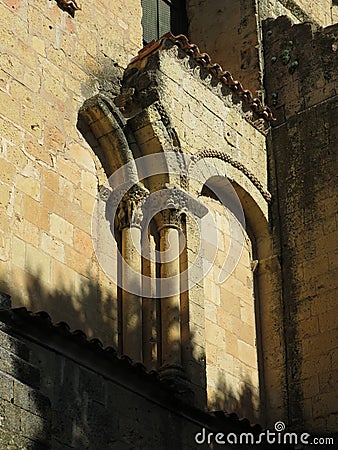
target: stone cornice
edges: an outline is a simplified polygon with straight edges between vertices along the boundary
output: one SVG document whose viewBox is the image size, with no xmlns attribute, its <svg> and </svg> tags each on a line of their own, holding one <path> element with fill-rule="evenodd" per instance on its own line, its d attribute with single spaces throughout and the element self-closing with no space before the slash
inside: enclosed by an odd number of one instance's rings
<svg viewBox="0 0 338 450">
<path fill-rule="evenodd" d="M 261 118 L 269 122 L 275 120 L 275 119 L 271 110 L 268 106 L 263 105 L 260 99 L 254 97 L 250 90 L 245 89 L 240 82 L 234 79 L 230 72 L 226 71 L 217 63 L 213 63 L 210 56 L 206 53 L 201 53 L 197 45 L 190 43 L 187 37 L 183 35 L 174 36 L 171 32 L 164 34 L 158 41 L 153 41 L 139 51 L 138 55 L 134 58 L 131 61 L 127 68 L 127 70 L 138 66 L 151 55 L 166 48 L 166 43 L 170 42 L 177 46 L 197 62 L 198 65 L 208 70 L 211 75 L 232 91 L 237 93 L 243 102 L 247 104 L 257 117 Z"/>
</svg>

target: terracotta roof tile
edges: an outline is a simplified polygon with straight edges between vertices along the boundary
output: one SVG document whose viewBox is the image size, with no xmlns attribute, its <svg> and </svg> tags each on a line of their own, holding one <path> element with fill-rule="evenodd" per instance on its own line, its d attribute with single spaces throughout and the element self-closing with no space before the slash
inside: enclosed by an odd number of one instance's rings
<svg viewBox="0 0 338 450">
<path fill-rule="evenodd" d="M 26 309 L 24 306 L 20 308 L 6 309 L 0 309 L 0 321 L 11 327 L 22 335 L 25 335 L 25 324 L 37 330 L 41 333 L 56 333 L 76 344 L 91 350 L 98 355 L 107 358 L 112 362 L 123 366 L 137 373 L 139 377 L 153 384 L 157 384 L 159 388 L 161 388 L 168 392 L 170 398 L 173 398 L 174 390 L 174 386 L 169 382 L 160 378 L 159 373 L 153 370 L 148 372 L 145 366 L 140 363 L 134 363 L 127 355 L 118 356 L 117 352 L 114 348 L 110 347 L 105 348 L 100 340 L 95 338 L 89 339 L 83 331 L 79 330 L 71 331 L 69 325 L 62 321 L 54 325 L 48 313 L 43 311 L 35 313 Z M 242 432 L 249 431 L 257 435 L 262 430 L 261 426 L 257 424 L 251 424 L 249 420 L 245 418 L 240 419 L 235 413 L 229 413 L 222 411 L 217 411 L 206 413 L 186 404 L 186 409 L 191 410 L 191 414 L 204 421 L 212 427 L 221 427 L 230 431 L 237 432 Z"/>
<path fill-rule="evenodd" d="M 76 330 L 72 331 L 68 324 L 64 322 L 53 323 L 48 313 L 44 311 L 36 312 L 29 311 L 24 307 L 0 311 L 0 320 L 4 315 L 5 322 L 16 326 L 23 322 L 29 323 L 47 332 L 49 330 L 58 334 L 66 338 L 79 345 L 87 347 L 99 354 L 108 357 L 125 366 L 129 366 L 139 372 L 154 378 L 154 373 L 148 373 L 146 367 L 140 363 L 134 363 L 129 356 L 125 355 L 118 356 L 117 351 L 111 347 L 104 347 L 102 342 L 96 338 L 88 339 L 87 335 L 81 330 Z M 160 380 L 159 374 L 156 373 L 156 378 Z M 166 383 L 161 381 L 161 384 L 166 385 Z"/>
<path fill-rule="evenodd" d="M 238 94 L 250 107 L 257 115 L 268 121 L 274 121 L 275 119 L 271 110 L 268 106 L 263 105 L 260 99 L 253 96 L 250 90 L 244 89 L 244 88 L 240 81 L 234 80 L 234 79 L 230 72 L 223 70 L 220 64 L 213 63 L 210 56 L 206 53 L 201 53 L 197 45 L 189 42 L 188 38 L 182 34 L 175 36 L 170 32 L 168 32 L 161 37 L 158 41 L 152 41 L 139 51 L 138 55 L 130 61 L 130 65 L 145 58 L 151 54 L 155 53 L 163 48 L 163 43 L 168 39 L 184 51 L 188 55 L 192 57 L 195 61 L 207 70 L 222 83 Z"/>
</svg>

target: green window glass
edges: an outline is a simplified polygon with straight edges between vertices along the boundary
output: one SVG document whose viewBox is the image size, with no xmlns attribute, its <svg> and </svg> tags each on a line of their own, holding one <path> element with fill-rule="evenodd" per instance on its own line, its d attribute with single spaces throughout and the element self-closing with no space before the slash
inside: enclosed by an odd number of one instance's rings
<svg viewBox="0 0 338 450">
<path fill-rule="evenodd" d="M 164 34 L 170 30 L 174 35 L 181 34 L 187 34 L 187 18 L 185 1 L 179 0 L 141 0 L 143 13 L 142 17 L 143 35 L 144 43 L 148 43 L 153 40 L 157 40 Z"/>
</svg>

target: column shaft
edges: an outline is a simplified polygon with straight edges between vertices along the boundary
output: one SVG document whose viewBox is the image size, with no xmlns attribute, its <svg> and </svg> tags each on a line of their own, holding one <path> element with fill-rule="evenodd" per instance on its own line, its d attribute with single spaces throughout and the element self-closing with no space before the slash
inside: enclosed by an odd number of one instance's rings
<svg viewBox="0 0 338 450">
<path fill-rule="evenodd" d="M 175 277 L 172 283 L 176 283 L 175 290 L 177 294 L 167 297 L 161 298 L 161 314 L 162 336 L 162 362 L 163 366 L 172 365 L 181 365 L 181 341 L 180 318 L 180 295 L 179 291 L 180 287 L 179 276 L 180 271 L 179 252 L 179 232 L 177 228 L 169 226 L 163 226 L 160 230 L 160 248 L 161 254 L 166 251 L 166 261 L 161 263 L 161 278 Z"/>
<path fill-rule="evenodd" d="M 142 361 L 142 300 L 140 296 L 133 294 L 122 289 L 122 314 L 123 334 L 122 343 L 123 353 L 127 355 L 135 361 Z M 141 279 L 142 267 L 140 250 L 136 246 L 140 245 L 141 233 L 140 228 L 131 226 L 127 228 L 122 228 L 122 255 L 124 262 L 130 266 L 134 271 L 133 279 L 127 282 L 126 277 L 131 276 L 122 269 L 122 287 L 131 284 L 141 293 Z"/>
<path fill-rule="evenodd" d="M 157 362 L 159 353 L 158 352 L 158 339 L 157 310 L 156 287 L 156 277 L 155 245 L 154 237 L 149 233 L 148 238 L 149 238 L 148 253 L 144 255 L 143 264 L 143 274 L 149 279 L 145 281 L 146 293 L 150 295 L 142 299 L 143 308 L 142 312 L 143 326 L 143 357 L 144 363 L 147 369 L 152 369 L 154 370 L 158 368 Z"/>
</svg>

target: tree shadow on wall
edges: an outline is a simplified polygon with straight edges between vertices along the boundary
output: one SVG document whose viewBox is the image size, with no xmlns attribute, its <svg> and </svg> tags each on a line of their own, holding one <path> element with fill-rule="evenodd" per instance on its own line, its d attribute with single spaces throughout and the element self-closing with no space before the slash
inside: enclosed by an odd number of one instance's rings
<svg viewBox="0 0 338 450">
<path fill-rule="evenodd" d="M 64 280 L 60 278 L 56 290 L 46 286 L 42 281 L 42 271 L 33 275 L 27 273 L 23 290 L 26 307 L 34 313 L 29 315 L 24 308 L 13 308 L 15 319 L 8 307 L 0 311 L 0 332 L 6 333 L 10 346 L 10 352 L 2 348 L 4 340 L 0 334 L 1 365 L 0 370 L 0 385 L 7 383 L 1 371 L 13 378 L 13 383 L 10 396 L 4 400 L 0 389 L 0 415 L 6 418 L 7 428 L 1 429 L 0 448 L 11 448 L 10 445 L 21 445 L 30 450 L 78 448 L 98 448 L 94 442 L 99 432 L 108 439 L 98 422 L 106 423 L 109 430 L 117 426 L 109 418 L 104 405 L 104 384 L 103 377 L 96 377 L 90 369 L 79 370 L 76 364 L 72 362 L 71 357 L 62 357 L 44 342 L 44 332 L 48 333 L 50 318 L 53 324 L 64 323 L 63 330 L 67 333 L 74 330 L 80 341 L 85 339 L 84 330 L 89 340 L 99 335 L 103 337 L 105 346 L 118 341 L 117 299 L 102 289 L 95 281 L 82 277 L 76 291 L 68 289 Z M 36 317 L 42 325 L 39 332 L 42 337 L 40 343 L 26 335 L 26 324 L 21 328 L 18 316 L 23 317 L 23 321 Z M 12 293 L 6 282 L 0 282 L 2 292 Z M 37 312 L 45 310 L 48 314 Z M 96 417 L 91 413 L 96 410 Z M 65 346 L 65 355 L 68 350 Z"/>
<path fill-rule="evenodd" d="M 90 338 L 98 336 L 104 345 L 113 345 L 118 348 L 119 326 L 118 319 L 119 303 L 116 297 L 109 291 L 107 287 L 103 287 L 88 275 L 88 277 L 80 276 L 76 282 L 70 286 L 67 281 L 60 277 L 56 283 L 57 288 L 51 288 L 42 282 L 41 270 L 35 274 L 26 276 L 26 282 L 25 291 L 27 294 L 27 308 L 36 311 L 42 310 L 48 312 L 52 319 L 53 323 L 64 321 L 70 326 L 72 330 L 78 329 L 83 331 Z"/>
<path fill-rule="evenodd" d="M 26 397 L 30 427 L 23 431 L 14 420 L 10 425 L 16 432 L 17 439 L 25 440 L 26 449 L 38 450 L 50 448 L 58 450 L 71 448 L 82 449 L 96 449 L 104 446 L 110 449 L 150 449 L 144 441 L 144 437 L 137 429 L 144 417 L 149 422 L 147 415 L 136 413 L 137 405 L 132 405 L 134 397 L 130 397 L 130 417 L 120 418 L 119 404 L 128 403 L 128 398 L 121 394 L 114 383 L 109 383 L 99 371 L 95 371 L 95 358 L 89 368 L 77 363 L 72 358 L 72 347 L 62 349 L 63 354 L 43 343 L 43 339 L 39 342 L 26 336 L 24 330 L 21 334 L 17 323 L 13 328 L 13 334 L 17 336 L 17 347 L 13 349 L 13 354 L 20 356 L 22 345 L 30 348 L 29 364 L 31 375 L 23 370 L 21 359 L 12 357 L 13 378 L 18 380 L 18 385 L 25 394 L 14 394 L 14 406 L 21 401 L 19 395 Z M 27 275 L 25 290 L 29 299 L 28 306 L 33 311 L 46 310 L 54 323 L 59 321 L 72 322 L 71 329 L 85 330 L 90 337 L 97 337 L 101 330 L 111 345 L 113 339 L 108 338 L 118 334 L 119 323 L 116 316 L 112 317 L 112 303 L 115 303 L 115 310 L 118 315 L 117 299 L 104 293 L 102 287 L 94 281 L 83 277 L 76 293 L 69 291 L 64 281 L 60 278 L 57 289 L 51 289 L 45 286 L 41 280 L 41 272 L 35 275 Z M 240 391 L 235 393 L 227 384 L 225 379 L 220 377 L 217 384 L 217 393 L 209 410 L 222 410 L 228 412 L 234 412 L 241 417 L 247 417 L 253 422 L 257 421 L 254 415 L 254 395 L 249 386 L 251 380 L 244 380 Z M 194 366 L 193 371 L 200 370 L 203 384 L 203 361 L 194 358 L 193 336 L 189 336 L 190 361 Z M 175 439 L 175 448 L 179 448 L 179 428 L 178 424 L 167 440 Z M 48 322 L 48 317 L 42 313 L 39 320 Z M 3 291 L 9 292 L 8 287 L 2 286 Z M 83 336 L 79 331 L 78 338 L 83 340 Z M 152 424 L 155 435 L 157 425 Z M 162 423 L 161 427 L 167 428 L 168 424 Z M 0 321 L 4 316 L 0 311 Z M 10 399 L 5 406 L 12 404 Z M 122 434 L 124 441 L 118 439 Z M 117 329 L 111 328 L 113 323 Z M 131 446 L 132 441 L 137 447 Z M 15 418 L 15 413 L 10 413 Z"/>
<path fill-rule="evenodd" d="M 219 375 L 217 381 L 216 388 L 212 394 L 210 399 L 211 409 L 226 411 L 231 413 L 235 413 L 240 417 L 249 419 L 251 423 L 259 423 L 261 419 L 258 409 L 259 405 L 257 395 L 251 385 L 251 381 L 247 376 L 242 378 L 238 383 L 238 389 L 235 391 L 233 387 L 228 385 L 225 376 Z"/>
<path fill-rule="evenodd" d="M 40 370 L 32 364 L 29 346 L 10 324 L 11 309 L 11 300 L 8 294 L 9 290 L 8 284 L 0 279 L 0 401 L 0 449 L 24 448 L 28 450 L 41 450 L 50 448 L 51 429 L 50 424 L 50 400 L 40 392 Z"/>
</svg>

